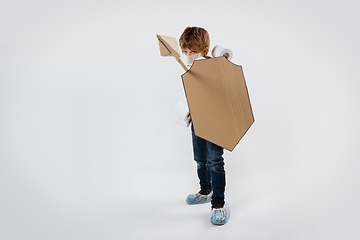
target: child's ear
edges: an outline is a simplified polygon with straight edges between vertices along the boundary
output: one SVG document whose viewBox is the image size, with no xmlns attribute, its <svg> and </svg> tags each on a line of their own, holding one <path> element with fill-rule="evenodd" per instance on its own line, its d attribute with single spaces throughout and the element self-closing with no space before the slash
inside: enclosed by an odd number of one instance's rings
<svg viewBox="0 0 360 240">
<path fill-rule="evenodd" d="M 205 47 L 204 52 L 205 53 L 204 56 L 207 55 L 209 48 L 207 47 Z"/>
</svg>

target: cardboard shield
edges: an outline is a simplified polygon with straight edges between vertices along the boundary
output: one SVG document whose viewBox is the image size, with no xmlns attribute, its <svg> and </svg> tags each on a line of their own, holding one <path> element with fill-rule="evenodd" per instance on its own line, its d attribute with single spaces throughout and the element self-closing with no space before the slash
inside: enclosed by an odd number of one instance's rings
<svg viewBox="0 0 360 240">
<path fill-rule="evenodd" d="M 219 57 L 210 59 L 196 60 L 190 70 L 182 75 L 182 79 L 196 136 L 200 137 L 226 149 L 232 151 L 253 123 L 254 119 L 247 88 L 243 73 L 242 67 L 231 62 L 224 57 Z"/>
</svg>

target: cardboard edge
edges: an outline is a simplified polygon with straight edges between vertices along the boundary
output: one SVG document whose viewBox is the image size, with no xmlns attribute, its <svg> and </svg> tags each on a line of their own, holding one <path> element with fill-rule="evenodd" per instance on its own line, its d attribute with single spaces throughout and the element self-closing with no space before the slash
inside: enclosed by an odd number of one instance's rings
<svg viewBox="0 0 360 240">
<path fill-rule="evenodd" d="M 164 36 L 157 34 L 157 39 L 158 37 L 159 42 L 161 42 L 170 53 L 171 55 L 168 56 L 179 57 L 180 57 L 180 54 L 162 37 L 174 38 L 172 37 Z M 174 39 L 176 40 L 175 37 Z"/>
<path fill-rule="evenodd" d="M 226 148 L 224 149 L 226 149 L 231 152 L 232 152 L 239 143 L 243 138 L 254 123 L 256 121 L 254 120 L 249 126 L 247 130 L 245 131 L 243 135 L 239 140 L 234 146 L 231 150 Z"/>
<path fill-rule="evenodd" d="M 219 58 L 223 58 L 225 59 L 232 64 L 238 67 L 241 67 L 242 69 L 242 65 L 238 65 L 234 63 L 222 56 L 218 57 L 213 57 L 205 59 L 203 59 L 195 60 L 191 67 L 188 69 L 189 70 L 181 75 L 183 75 L 190 71 L 190 70 L 196 63 L 197 62 L 208 60 L 216 59 Z M 245 77 L 244 78 L 245 80 Z"/>
<path fill-rule="evenodd" d="M 246 80 L 242 65 L 237 65 L 241 67 L 242 72 L 245 84 L 246 89 L 246 93 L 247 93 L 250 105 L 252 115 L 253 121 L 253 123 L 249 126 L 253 126 L 252 125 L 255 121 L 254 113 L 252 105 L 250 96 Z M 247 132 L 246 130 L 245 134 Z"/>
<path fill-rule="evenodd" d="M 245 83 L 246 90 L 250 104 L 251 111 L 252 115 L 253 121 L 249 126 L 243 135 L 239 140 L 234 146 L 232 149 L 229 149 L 223 146 L 216 144 L 217 145 L 231 152 L 232 152 L 241 140 L 246 134 L 250 128 L 255 122 L 255 119 L 252 106 L 250 97 L 246 81 L 244 72 L 242 66 L 243 65 L 238 65 L 232 62 L 226 58 L 222 56 L 218 57 L 214 57 L 207 59 L 205 59 L 195 60 L 194 63 L 187 72 L 186 72 L 181 75 L 183 88 L 185 93 L 186 99 L 186 101 L 188 101 L 188 99 L 185 87 L 184 80 L 183 76 L 187 74 L 195 64 L 197 62 L 195 61 L 200 61 L 209 60 L 217 58 L 224 58 L 229 62 L 234 65 L 241 68 L 243 75 Z M 189 111 L 191 117 L 191 111 L 189 103 L 187 102 Z M 197 137 L 196 132 L 195 127 L 194 129 L 194 133 Z M 209 140 L 205 139 L 206 140 L 210 142 Z M 212 142 L 214 145 L 215 143 Z M 192 122 L 191 124 L 193 124 Z"/>
<path fill-rule="evenodd" d="M 166 41 L 163 40 L 160 35 L 157 34 L 157 36 L 160 48 L 160 54 L 161 52 L 162 54 L 161 46 L 167 50 L 168 51 L 168 55 L 163 55 L 161 54 L 161 56 L 172 56 L 172 52 L 171 51 L 165 43 Z"/>
</svg>

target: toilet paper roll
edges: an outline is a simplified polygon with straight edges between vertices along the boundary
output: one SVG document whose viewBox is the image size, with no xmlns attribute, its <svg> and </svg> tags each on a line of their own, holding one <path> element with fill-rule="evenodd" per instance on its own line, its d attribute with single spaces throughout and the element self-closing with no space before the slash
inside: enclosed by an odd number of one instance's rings
<svg viewBox="0 0 360 240">
<path fill-rule="evenodd" d="M 188 106 L 183 103 L 182 101 L 178 101 L 174 108 L 175 117 L 175 121 L 181 125 L 186 126 L 184 127 L 189 127 L 191 121 L 191 117 L 189 111 Z"/>
<path fill-rule="evenodd" d="M 175 122 L 181 125 L 181 126 L 188 127 L 190 126 L 190 121 L 184 121 L 180 120 L 178 116 L 175 115 L 174 118 Z"/>
<path fill-rule="evenodd" d="M 186 96 L 185 91 L 183 90 L 181 90 L 178 95 L 179 100 L 183 103 L 188 107 Z"/>
<path fill-rule="evenodd" d="M 230 60 L 231 60 L 233 56 L 233 52 L 231 50 L 220 45 L 216 45 L 213 49 L 212 52 L 212 56 L 215 57 L 219 57 L 226 56 L 224 57 L 228 56 L 227 59 Z"/>
<path fill-rule="evenodd" d="M 174 110 L 175 115 L 178 116 L 179 119 L 183 121 L 188 121 L 189 117 L 189 112 L 188 108 L 183 102 L 179 101 L 177 101 L 179 102 L 175 105 Z"/>
</svg>

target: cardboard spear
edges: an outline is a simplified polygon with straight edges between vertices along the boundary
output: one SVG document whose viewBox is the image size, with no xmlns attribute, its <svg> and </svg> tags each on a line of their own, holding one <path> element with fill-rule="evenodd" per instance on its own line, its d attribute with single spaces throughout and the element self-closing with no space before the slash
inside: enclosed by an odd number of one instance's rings
<svg viewBox="0 0 360 240">
<path fill-rule="evenodd" d="M 178 46 L 178 44 L 175 38 L 171 37 L 157 35 L 157 37 L 159 41 L 160 52 L 161 56 L 173 56 L 179 63 L 184 69 L 186 71 L 188 71 L 188 69 L 184 63 L 180 58 L 180 52 Z"/>
</svg>

